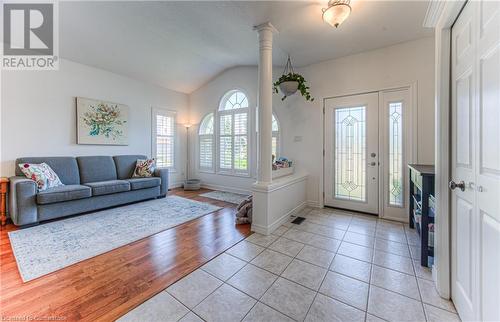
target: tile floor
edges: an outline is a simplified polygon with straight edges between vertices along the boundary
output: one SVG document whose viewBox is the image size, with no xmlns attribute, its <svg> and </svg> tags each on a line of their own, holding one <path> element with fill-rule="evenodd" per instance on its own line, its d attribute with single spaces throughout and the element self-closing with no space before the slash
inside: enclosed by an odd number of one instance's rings
<svg viewBox="0 0 500 322">
<path fill-rule="evenodd" d="M 414 231 L 399 223 L 379 220 L 375 217 L 328 209 L 306 209 L 299 215 L 308 218 L 301 225 L 285 224 L 269 236 L 254 234 L 125 315 L 118 321 L 295 321 L 460 321 L 452 302 L 440 298 L 435 290 L 429 270 L 420 266 L 416 258 L 418 253 L 418 237 Z"/>
</svg>

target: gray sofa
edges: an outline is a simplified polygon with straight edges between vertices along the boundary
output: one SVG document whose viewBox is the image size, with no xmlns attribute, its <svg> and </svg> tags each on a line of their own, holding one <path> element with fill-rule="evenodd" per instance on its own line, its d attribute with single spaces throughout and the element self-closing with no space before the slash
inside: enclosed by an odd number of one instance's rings
<svg viewBox="0 0 500 322">
<path fill-rule="evenodd" d="M 16 159 L 16 176 L 10 178 L 9 206 L 10 216 L 14 224 L 20 226 L 36 224 L 43 221 L 129 203 L 138 201 L 166 196 L 168 189 L 168 169 L 156 169 L 154 177 L 146 178 L 132 178 L 137 159 L 147 159 L 142 155 L 123 155 L 119 156 L 44 157 L 29 157 Z M 56 172 L 64 186 L 55 187 L 42 191 L 38 191 L 35 181 L 25 178 L 17 164 L 30 163 L 42 163 L 46 163 Z"/>
</svg>

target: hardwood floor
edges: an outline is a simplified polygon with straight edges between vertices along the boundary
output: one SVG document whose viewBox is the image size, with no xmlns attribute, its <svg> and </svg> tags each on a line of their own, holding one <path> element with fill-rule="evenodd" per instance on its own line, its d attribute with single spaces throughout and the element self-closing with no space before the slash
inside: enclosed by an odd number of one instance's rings
<svg viewBox="0 0 500 322">
<path fill-rule="evenodd" d="M 77 320 L 92 321 L 112 321 L 164 289 L 241 240 L 251 234 L 249 225 L 234 225 L 235 205 L 198 196 L 210 190 L 188 192 L 174 188 L 169 194 L 210 203 L 224 208 L 218 211 L 173 228 L 143 239 L 23 284 L 20 277 L 7 233 L 17 228 L 12 223 L 2 228 L 0 240 L 1 261 L 0 266 L 0 319 L 5 320 L 15 318 L 49 318 L 53 320 L 73 321 Z"/>
</svg>

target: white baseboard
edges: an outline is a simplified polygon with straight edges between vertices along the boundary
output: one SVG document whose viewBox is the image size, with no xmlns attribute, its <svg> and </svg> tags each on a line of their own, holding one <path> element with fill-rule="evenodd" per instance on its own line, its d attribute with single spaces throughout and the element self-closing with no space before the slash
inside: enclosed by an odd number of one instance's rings
<svg viewBox="0 0 500 322">
<path fill-rule="evenodd" d="M 239 194 L 252 195 L 252 192 L 249 190 L 242 189 L 231 187 L 224 186 L 220 185 L 208 184 L 202 183 L 200 187 L 205 188 L 213 190 L 217 190 L 226 192 L 230 192 Z"/>
<path fill-rule="evenodd" d="M 168 188 L 171 189 L 183 187 L 184 183 L 184 181 L 180 181 L 178 182 L 170 183 Z"/>
<path fill-rule="evenodd" d="M 307 206 L 307 202 L 302 202 L 302 203 L 291 210 L 282 216 L 273 223 L 267 227 L 266 227 L 259 225 L 252 224 L 251 229 L 254 233 L 255 232 L 265 235 L 269 235 L 275 230 L 282 225 L 288 221 L 291 216 L 297 214 L 301 211 Z"/>
<path fill-rule="evenodd" d="M 306 201 L 306 203 L 308 207 L 317 208 L 323 208 L 320 204 L 320 202 L 318 201 L 313 200 L 310 200 Z"/>
</svg>

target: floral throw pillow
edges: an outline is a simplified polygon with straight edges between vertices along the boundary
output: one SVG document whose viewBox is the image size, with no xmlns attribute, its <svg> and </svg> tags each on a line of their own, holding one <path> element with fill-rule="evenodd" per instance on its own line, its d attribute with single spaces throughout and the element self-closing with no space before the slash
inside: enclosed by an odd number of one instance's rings
<svg viewBox="0 0 500 322">
<path fill-rule="evenodd" d="M 133 177 L 151 177 L 154 175 L 155 167 L 156 169 L 155 159 L 148 159 L 144 160 L 142 159 L 138 159 L 136 163 L 136 166 L 133 175 Z"/>
<path fill-rule="evenodd" d="M 51 188 L 63 185 L 58 176 L 50 167 L 47 163 L 36 164 L 25 163 L 23 164 L 17 164 L 25 176 L 30 179 L 34 180 L 37 184 L 38 190 L 41 191 Z"/>
</svg>

